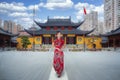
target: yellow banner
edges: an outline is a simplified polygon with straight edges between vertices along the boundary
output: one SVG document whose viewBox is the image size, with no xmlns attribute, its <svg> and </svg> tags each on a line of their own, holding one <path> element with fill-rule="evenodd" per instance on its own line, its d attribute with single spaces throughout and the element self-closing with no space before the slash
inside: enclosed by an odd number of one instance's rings
<svg viewBox="0 0 120 80">
<path fill-rule="evenodd" d="M 68 34 L 67 37 L 75 37 L 75 34 Z"/>
<path fill-rule="evenodd" d="M 51 35 L 49 34 L 45 34 L 42 36 L 47 37 L 51 37 Z"/>
</svg>

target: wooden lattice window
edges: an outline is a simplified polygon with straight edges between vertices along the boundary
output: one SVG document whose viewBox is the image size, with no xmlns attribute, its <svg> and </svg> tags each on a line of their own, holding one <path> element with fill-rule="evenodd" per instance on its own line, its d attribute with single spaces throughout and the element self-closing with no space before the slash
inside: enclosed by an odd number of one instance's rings
<svg viewBox="0 0 120 80">
<path fill-rule="evenodd" d="M 59 28 L 55 26 L 54 29 L 55 30 L 57 30 Z"/>
<path fill-rule="evenodd" d="M 47 28 L 46 26 L 46 30 L 50 30 L 50 29 L 49 25 Z"/>
<path fill-rule="evenodd" d="M 72 27 L 70 26 L 69 25 L 68 30 L 72 30 Z"/>
<path fill-rule="evenodd" d="M 62 25 L 61 30 L 64 30 L 66 28 L 63 26 Z"/>
</svg>

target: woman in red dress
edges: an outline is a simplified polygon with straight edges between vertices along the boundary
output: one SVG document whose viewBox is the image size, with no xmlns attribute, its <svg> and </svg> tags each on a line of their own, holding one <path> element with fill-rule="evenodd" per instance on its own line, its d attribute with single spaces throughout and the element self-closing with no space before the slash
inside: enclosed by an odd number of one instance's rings
<svg viewBox="0 0 120 80">
<path fill-rule="evenodd" d="M 64 40 L 62 38 L 62 34 L 59 30 L 56 35 L 57 38 L 53 41 L 52 45 L 54 48 L 54 55 L 53 66 L 55 70 L 56 74 L 57 72 L 58 77 L 60 77 L 63 71 L 64 67 L 64 57 L 63 48 L 65 48 Z"/>
</svg>

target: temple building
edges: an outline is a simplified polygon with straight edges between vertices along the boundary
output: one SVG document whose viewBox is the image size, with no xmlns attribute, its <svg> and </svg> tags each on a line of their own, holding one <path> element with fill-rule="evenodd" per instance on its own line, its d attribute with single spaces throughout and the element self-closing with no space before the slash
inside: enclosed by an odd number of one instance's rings
<svg viewBox="0 0 120 80">
<path fill-rule="evenodd" d="M 8 48 L 17 47 L 17 38 L 16 37 L 20 34 L 13 34 L 9 32 L 4 30 L 5 29 L 0 28 L 0 48 L 4 48 L 2 49 L 6 48 L 10 47 Z"/>
<path fill-rule="evenodd" d="M 90 42 L 93 41 L 91 37 L 88 37 L 86 36 L 95 30 L 93 29 L 89 31 L 83 31 L 79 29 L 78 29 L 81 25 L 82 23 L 83 25 L 84 21 L 76 23 L 71 21 L 71 16 L 70 18 L 64 19 L 56 19 L 48 18 L 46 22 L 45 23 L 41 23 L 36 21 L 33 21 L 42 29 L 37 30 L 33 30 L 25 29 L 26 32 L 32 36 L 33 37 L 29 37 L 30 42 L 32 43 L 31 45 L 31 46 L 28 47 L 30 48 L 34 47 L 32 45 L 32 44 L 34 44 L 35 42 L 35 46 L 39 46 L 40 48 L 40 45 L 52 44 L 52 42 L 55 38 L 55 35 L 57 31 L 61 31 L 62 35 L 63 33 L 63 38 L 66 44 L 68 45 L 70 44 L 77 45 L 81 44 L 81 45 L 85 44 L 88 48 L 93 48 L 91 47 L 93 43 Z M 96 39 L 97 42 L 95 42 L 97 48 L 101 48 L 101 44 L 100 46 L 101 41 L 100 39 Z M 19 41 L 18 42 L 20 43 L 20 38 L 18 38 Z"/>
<path fill-rule="evenodd" d="M 105 45 L 107 47 L 113 47 L 114 49 L 119 48 L 120 48 L 120 27 L 116 28 L 118 29 L 112 30 L 113 31 L 109 32 L 108 33 L 103 35 L 103 36 L 108 38 L 107 42 L 102 45 Z"/>
</svg>

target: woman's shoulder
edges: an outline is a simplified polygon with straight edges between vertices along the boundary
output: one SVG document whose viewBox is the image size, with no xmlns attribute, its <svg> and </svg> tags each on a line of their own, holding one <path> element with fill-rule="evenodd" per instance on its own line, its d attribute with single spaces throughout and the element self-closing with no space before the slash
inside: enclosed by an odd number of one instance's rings
<svg viewBox="0 0 120 80">
<path fill-rule="evenodd" d="M 54 39 L 53 42 L 56 42 L 57 40 L 58 39 Z"/>
</svg>

